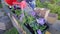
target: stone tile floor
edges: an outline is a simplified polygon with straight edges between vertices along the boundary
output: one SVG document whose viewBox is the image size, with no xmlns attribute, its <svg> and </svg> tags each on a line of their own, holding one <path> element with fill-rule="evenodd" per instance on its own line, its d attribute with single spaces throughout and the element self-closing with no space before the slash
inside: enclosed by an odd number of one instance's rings
<svg viewBox="0 0 60 34">
<path fill-rule="evenodd" d="M 57 20 L 53 25 L 49 25 L 49 27 L 48 31 L 52 34 L 60 34 L 60 20 Z"/>
<path fill-rule="evenodd" d="M 3 34 L 5 31 L 6 30 L 10 29 L 12 26 L 13 28 L 13 26 L 8 16 L 3 13 L 5 12 L 0 9 L 0 34 Z"/>
</svg>

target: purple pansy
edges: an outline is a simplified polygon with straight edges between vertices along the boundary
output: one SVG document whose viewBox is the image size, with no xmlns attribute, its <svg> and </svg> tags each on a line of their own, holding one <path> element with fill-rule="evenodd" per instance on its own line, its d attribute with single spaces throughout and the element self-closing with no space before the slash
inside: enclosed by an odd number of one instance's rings
<svg viewBox="0 0 60 34">
<path fill-rule="evenodd" d="M 42 25 L 45 23 L 44 18 L 35 19 L 38 21 L 36 22 Z"/>
<path fill-rule="evenodd" d="M 14 6 L 14 10 L 16 10 L 16 6 Z"/>
<path fill-rule="evenodd" d="M 38 34 L 42 34 L 41 30 L 40 29 L 38 30 L 37 31 Z"/>
<path fill-rule="evenodd" d="M 23 21 L 24 14 L 23 12 L 20 16 L 20 21 Z"/>
<path fill-rule="evenodd" d="M 30 15 L 35 16 L 36 13 L 34 11 L 30 11 Z"/>
</svg>

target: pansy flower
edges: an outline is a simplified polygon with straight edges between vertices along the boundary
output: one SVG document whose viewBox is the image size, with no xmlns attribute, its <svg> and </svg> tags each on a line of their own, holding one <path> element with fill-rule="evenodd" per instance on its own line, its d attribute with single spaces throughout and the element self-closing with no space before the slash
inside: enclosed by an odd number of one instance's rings
<svg viewBox="0 0 60 34">
<path fill-rule="evenodd" d="M 36 13 L 34 11 L 30 11 L 29 14 L 33 16 L 35 16 Z"/>
<path fill-rule="evenodd" d="M 46 23 L 45 22 L 44 18 L 40 18 L 36 19 L 37 23 L 38 23 L 42 25 Z"/>
<path fill-rule="evenodd" d="M 38 34 L 42 34 L 41 30 L 40 29 L 38 30 L 37 31 Z"/>
</svg>

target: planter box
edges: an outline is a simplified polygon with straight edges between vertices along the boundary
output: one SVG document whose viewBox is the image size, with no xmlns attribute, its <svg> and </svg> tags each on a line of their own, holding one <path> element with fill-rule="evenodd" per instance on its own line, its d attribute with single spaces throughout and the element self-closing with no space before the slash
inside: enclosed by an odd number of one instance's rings
<svg viewBox="0 0 60 34">
<path fill-rule="evenodd" d="M 36 8 L 35 12 L 40 16 L 44 17 L 46 19 L 50 11 L 49 9 L 43 8 Z"/>
<path fill-rule="evenodd" d="M 54 24 L 58 18 L 58 15 L 57 14 L 49 13 L 46 19 L 47 19 L 47 20 L 49 24 Z"/>
<path fill-rule="evenodd" d="M 25 31 L 26 32 L 26 34 L 31 34 L 32 33 L 32 34 L 35 34 L 33 33 L 33 28 L 30 25 L 23 25 L 24 23 L 21 23 L 18 18 L 14 18 L 17 21 L 17 23 L 13 23 L 13 25 L 15 26 L 19 33 L 20 28 L 22 28 L 23 30 L 22 32 Z M 45 12 L 47 11 L 44 12 L 40 12 L 39 15 L 40 16 L 40 13 L 43 14 L 43 17 L 46 17 L 44 16 L 46 13 Z M 19 28 L 19 26 L 22 26 Z M 42 27 L 45 30 L 45 28 Z M 43 10 L 43 9 L 40 9 Z M 36 26 L 34 27 L 35 28 Z M 36 30 L 37 28 L 35 29 Z M 17 24 L 19 24 L 17 25 Z M 39 27 L 41 27 L 39 26 Z M 45 13 L 45 14 L 44 13 Z M 41 15 L 42 16 L 42 15 Z M 37 23 L 38 24 L 38 23 Z M 17 27 L 16 26 L 17 26 Z M 30 29 L 29 28 L 30 28 Z M 31 29 L 31 30 L 30 30 Z"/>
<path fill-rule="evenodd" d="M 20 34 L 24 34 L 22 33 L 27 34 L 32 34 L 24 24 L 23 26 L 23 22 L 22 24 L 18 19 L 19 18 L 15 18 L 13 14 L 12 16 L 13 12 L 9 17 L 11 20 L 13 25 L 17 30 L 19 33 Z"/>
</svg>

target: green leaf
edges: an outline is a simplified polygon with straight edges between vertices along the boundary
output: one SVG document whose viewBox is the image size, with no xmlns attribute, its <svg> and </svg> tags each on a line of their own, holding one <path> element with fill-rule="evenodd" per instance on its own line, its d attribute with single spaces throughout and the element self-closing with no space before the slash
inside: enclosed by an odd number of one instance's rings
<svg viewBox="0 0 60 34">
<path fill-rule="evenodd" d="M 13 28 L 5 32 L 4 34 L 19 34 L 16 28 L 13 27 Z"/>
</svg>

